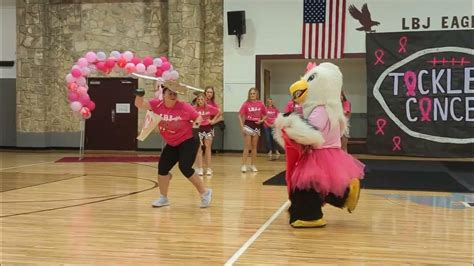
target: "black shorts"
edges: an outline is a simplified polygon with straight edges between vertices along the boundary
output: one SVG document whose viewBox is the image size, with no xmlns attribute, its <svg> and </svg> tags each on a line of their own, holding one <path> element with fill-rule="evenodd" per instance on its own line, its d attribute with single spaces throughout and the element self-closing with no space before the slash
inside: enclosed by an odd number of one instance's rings
<svg viewBox="0 0 474 266">
<path fill-rule="evenodd" d="M 158 164 L 158 174 L 163 176 L 168 175 L 170 170 L 179 162 L 179 168 L 182 174 L 188 178 L 193 176 L 195 170 L 192 167 L 196 157 L 197 151 L 199 147 L 199 142 L 196 138 L 191 138 L 187 140 L 176 146 L 171 146 L 167 144 L 164 148 L 160 157 Z"/>
<path fill-rule="evenodd" d="M 262 125 L 261 124 L 257 124 L 255 121 L 245 120 L 244 125 L 244 130 L 245 134 L 252 136 L 260 136 L 261 134 L 261 129 Z"/>
<path fill-rule="evenodd" d="M 213 126 L 209 124 L 209 125 L 200 126 L 199 131 L 199 138 L 201 141 L 205 139 L 211 139 L 215 136 Z"/>
</svg>

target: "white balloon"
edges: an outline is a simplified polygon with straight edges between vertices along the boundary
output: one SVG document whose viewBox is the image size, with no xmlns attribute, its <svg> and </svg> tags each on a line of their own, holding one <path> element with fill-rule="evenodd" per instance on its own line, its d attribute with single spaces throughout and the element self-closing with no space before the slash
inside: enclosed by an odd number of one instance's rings
<svg viewBox="0 0 474 266">
<path fill-rule="evenodd" d="M 172 79 L 172 76 L 170 71 L 167 70 L 162 73 L 162 77 L 164 80 L 168 80 Z"/>
<path fill-rule="evenodd" d="M 132 60 L 133 56 L 133 53 L 129 51 L 125 51 L 123 54 L 123 58 L 127 61 L 128 61 L 128 62 Z"/>
<path fill-rule="evenodd" d="M 153 61 L 153 65 L 154 65 L 158 67 L 160 67 L 162 63 L 162 60 L 159 58 L 155 58 Z"/>
<path fill-rule="evenodd" d="M 76 80 L 76 78 L 72 76 L 73 75 L 69 73 L 69 74 L 66 75 L 66 80 L 68 83 L 75 82 Z"/>
<path fill-rule="evenodd" d="M 171 72 L 170 70 L 171 76 L 171 78 L 175 80 L 179 79 L 179 74 L 176 70 L 172 70 Z"/>
<path fill-rule="evenodd" d="M 76 82 L 79 86 L 83 86 L 86 85 L 86 79 L 83 77 L 79 77 L 81 78 L 78 78 Z"/>
<path fill-rule="evenodd" d="M 102 52 L 98 52 L 97 55 L 97 60 L 100 61 L 104 61 L 106 58 L 107 57 L 105 53 L 101 51 Z"/>
<path fill-rule="evenodd" d="M 81 70 L 83 76 L 87 76 L 91 73 L 91 69 L 88 67 L 83 67 Z"/>
<path fill-rule="evenodd" d="M 112 57 L 116 59 L 120 59 L 121 55 L 120 52 L 116 51 L 112 51 L 110 54 L 110 57 Z"/>
<path fill-rule="evenodd" d="M 154 65 L 149 65 L 147 69 L 147 73 L 150 74 L 155 74 L 157 70 L 157 67 Z"/>
</svg>

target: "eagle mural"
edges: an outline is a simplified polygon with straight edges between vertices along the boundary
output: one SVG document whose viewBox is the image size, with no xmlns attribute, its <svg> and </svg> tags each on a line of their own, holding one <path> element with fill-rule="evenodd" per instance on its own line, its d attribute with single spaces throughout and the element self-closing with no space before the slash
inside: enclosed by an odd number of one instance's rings
<svg viewBox="0 0 474 266">
<path fill-rule="evenodd" d="M 376 26 L 381 24 L 378 21 L 374 21 L 371 19 L 371 15 L 367 5 L 368 4 L 364 3 L 360 12 L 354 5 L 350 5 L 349 8 L 349 12 L 353 18 L 359 21 L 362 26 L 363 27 L 357 28 L 355 30 L 368 32 L 371 33 L 376 31 L 371 29 L 373 28 L 371 27 Z"/>
</svg>

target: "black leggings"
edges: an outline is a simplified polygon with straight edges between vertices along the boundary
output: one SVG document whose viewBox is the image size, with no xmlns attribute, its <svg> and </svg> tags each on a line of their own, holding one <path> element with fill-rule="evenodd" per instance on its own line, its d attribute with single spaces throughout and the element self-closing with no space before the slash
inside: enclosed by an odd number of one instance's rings
<svg viewBox="0 0 474 266">
<path fill-rule="evenodd" d="M 297 188 L 290 195 L 291 205 L 289 209 L 290 217 L 289 224 L 297 220 L 301 220 L 308 221 L 321 219 L 323 216 L 322 207 L 324 203 L 327 203 L 334 206 L 339 208 L 343 208 L 346 201 L 349 193 L 349 189 L 346 189 L 345 193 L 343 197 L 339 197 L 331 193 L 330 193 L 324 198 L 316 191 L 312 189 L 308 190 L 301 190 Z"/>
<path fill-rule="evenodd" d="M 158 174 L 163 176 L 168 175 L 170 170 L 174 167 L 177 162 L 179 162 L 179 168 L 183 175 L 188 178 L 192 177 L 195 171 L 192 167 L 193 163 L 194 163 L 199 145 L 199 142 L 195 138 L 191 138 L 176 146 L 171 146 L 167 144 L 164 148 L 158 163 Z"/>
</svg>

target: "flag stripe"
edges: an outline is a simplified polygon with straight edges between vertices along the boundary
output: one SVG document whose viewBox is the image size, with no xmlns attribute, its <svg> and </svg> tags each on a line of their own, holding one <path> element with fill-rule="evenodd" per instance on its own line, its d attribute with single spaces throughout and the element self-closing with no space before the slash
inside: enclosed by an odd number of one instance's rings
<svg viewBox="0 0 474 266">
<path fill-rule="evenodd" d="M 339 30 L 339 1 L 336 1 L 336 11 L 335 26 L 337 30 L 336 31 L 340 31 Z M 338 51 L 339 51 L 338 46 L 339 46 L 338 37 L 339 37 L 337 33 L 337 32 L 335 34 L 335 49 L 334 54 L 335 58 L 340 58 Z"/>
<path fill-rule="evenodd" d="M 304 10 L 302 40 L 302 53 L 305 58 L 331 59 L 338 58 L 342 58 L 344 51 L 345 16 L 346 0 L 304 0 Z"/>
<path fill-rule="evenodd" d="M 328 43 L 327 57 L 325 58 L 331 58 L 331 54 L 332 36 L 333 32 L 332 31 L 333 22 L 332 21 L 333 17 L 332 12 L 332 3 L 334 3 L 334 1 L 329 1 L 329 3 L 327 4 L 329 7 L 329 17 L 328 19 L 329 23 L 327 23 L 329 28 L 328 31 L 329 38 Z"/>
<path fill-rule="evenodd" d="M 342 14 L 341 27 L 342 25 L 341 34 L 341 43 L 340 41 L 341 49 L 341 53 L 340 58 L 344 57 L 343 56 L 344 50 L 345 30 L 345 16 L 346 4 L 346 0 L 342 0 Z"/>
</svg>

